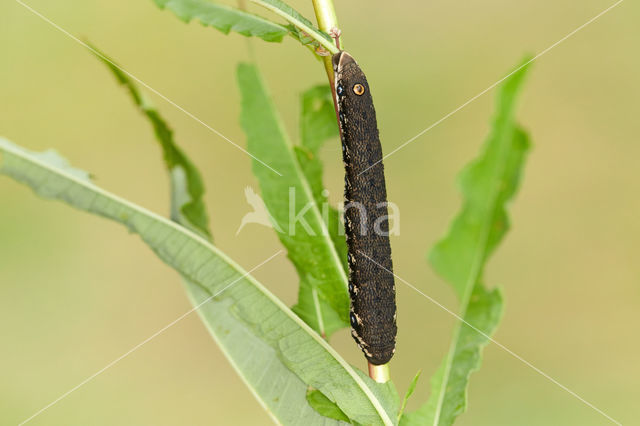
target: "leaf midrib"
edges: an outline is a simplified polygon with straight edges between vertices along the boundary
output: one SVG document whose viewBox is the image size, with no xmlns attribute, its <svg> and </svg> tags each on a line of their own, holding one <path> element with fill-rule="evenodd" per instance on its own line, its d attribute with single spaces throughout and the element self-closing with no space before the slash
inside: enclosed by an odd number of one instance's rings
<svg viewBox="0 0 640 426">
<path fill-rule="evenodd" d="M 460 319 L 457 323 L 452 342 L 448 355 L 442 382 L 440 389 L 433 425 L 438 426 L 439 422 L 445 395 L 449 380 L 454 355 L 458 344 L 458 340 L 469 303 L 472 292 L 479 277 L 480 267 L 487 249 L 488 240 L 492 221 L 495 215 L 497 200 L 500 190 L 500 185 L 494 183 L 499 176 L 503 173 L 506 167 L 506 162 L 500 161 L 491 180 L 493 187 L 490 199 L 490 212 L 489 219 L 483 224 L 482 237 L 478 242 L 478 246 L 477 254 L 474 258 L 471 271 L 465 285 L 465 291 L 461 303 Z M 505 148 L 508 144 L 504 142 L 501 146 L 500 159 L 504 154 Z M 500 139 L 507 137 L 503 134 Z"/>
<path fill-rule="evenodd" d="M 335 267 L 339 272 L 344 288 L 348 289 L 348 278 L 341 262 L 337 251 L 329 233 L 327 226 L 322 218 L 319 208 L 308 181 L 301 168 L 294 151 L 294 147 L 289 138 L 280 117 L 274 113 L 274 120 L 278 127 L 279 132 L 282 136 L 287 148 L 287 152 L 293 165 L 296 176 L 302 186 L 306 197 L 312 204 L 312 211 L 315 219 L 321 228 L 321 235 L 329 249 Z M 275 107 L 272 100 L 267 91 L 261 74 L 256 72 L 257 79 L 260 79 L 266 95 L 266 100 L 275 112 Z M 321 316 L 321 309 L 318 303 L 314 297 L 314 303 L 316 314 Z M 319 319 L 319 325 L 323 320 Z M 312 285 L 312 289 L 317 288 Z"/>
<path fill-rule="evenodd" d="M 344 270 L 337 251 L 329 233 L 327 226 L 323 220 L 313 193 L 305 176 L 301 169 L 297 159 L 293 150 L 293 146 L 284 132 L 284 129 L 280 120 L 278 120 L 278 125 L 283 135 L 288 148 L 288 153 L 293 163 L 297 175 L 302 185 L 307 198 L 312 204 L 312 210 L 317 221 L 321 229 L 321 233 L 324 240 L 329 249 L 335 267 L 339 272 L 344 288 L 348 290 L 348 278 Z M 317 297 L 313 297 L 314 303 L 318 317 L 319 324 L 323 323 L 320 303 Z M 312 283 L 312 291 L 317 289 Z M 338 315 L 341 313 L 338 311 Z"/>
</svg>

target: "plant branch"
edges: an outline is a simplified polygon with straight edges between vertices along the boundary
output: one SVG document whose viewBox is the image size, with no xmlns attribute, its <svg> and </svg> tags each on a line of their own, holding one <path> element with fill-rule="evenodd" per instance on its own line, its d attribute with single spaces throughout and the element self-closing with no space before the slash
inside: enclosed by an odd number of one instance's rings
<svg viewBox="0 0 640 426">
<path fill-rule="evenodd" d="M 323 31 L 330 33 L 333 28 L 338 28 L 337 16 L 336 15 L 332 0 L 312 0 L 316 17 L 318 24 L 318 28 Z"/>
<path fill-rule="evenodd" d="M 312 0 L 315 13 L 318 24 L 318 28 L 323 31 L 329 32 L 333 29 L 338 29 L 338 22 L 334 6 L 332 0 Z M 335 78 L 331 56 L 327 56 L 322 58 L 332 94 L 336 119 L 339 123 L 339 120 L 335 83 Z M 341 36 L 337 40 L 342 47 Z"/>
<path fill-rule="evenodd" d="M 328 33 L 330 33 L 332 29 L 339 28 L 335 9 L 332 0 L 312 0 L 315 13 L 319 29 Z M 334 105 L 335 103 L 334 72 L 332 64 L 331 55 L 323 58 L 325 68 L 329 81 L 332 92 L 334 96 Z M 342 47 L 342 42 L 339 36 L 338 40 Z M 335 54 L 336 52 L 331 52 Z"/>
<path fill-rule="evenodd" d="M 278 7 L 270 2 L 262 0 L 249 0 L 252 2 L 269 10 L 283 18 L 302 31 L 317 42 L 324 48 L 333 54 L 338 53 L 339 49 L 329 40 L 322 34 L 317 31 L 306 23 Z"/>
</svg>

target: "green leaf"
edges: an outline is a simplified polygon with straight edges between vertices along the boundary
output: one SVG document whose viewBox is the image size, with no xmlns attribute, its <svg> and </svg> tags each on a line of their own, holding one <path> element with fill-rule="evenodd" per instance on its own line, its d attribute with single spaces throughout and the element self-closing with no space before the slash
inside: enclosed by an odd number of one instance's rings
<svg viewBox="0 0 640 426">
<path fill-rule="evenodd" d="M 334 138 L 339 138 L 339 131 L 333 101 L 331 90 L 328 85 L 324 84 L 315 86 L 303 93 L 301 100 L 301 121 L 300 119 L 301 144 L 311 152 L 316 155 L 324 143 L 328 140 Z"/>
<path fill-rule="evenodd" d="M 314 189 L 302 169 L 299 156 L 290 142 L 256 67 L 252 65 L 243 64 L 238 67 L 238 79 L 242 97 L 241 124 L 247 136 L 249 152 L 283 175 L 277 175 L 254 159 L 253 171 L 260 184 L 262 196 L 274 222 L 274 227 L 301 279 L 299 301 L 293 310 L 321 335 L 330 336 L 335 330 L 348 326 L 349 295 L 347 290 L 348 282 L 343 255 L 336 249 L 317 198 L 321 183 L 317 161 L 313 167 L 307 164 L 307 174 L 314 174 Z"/>
<path fill-rule="evenodd" d="M 313 23 L 298 12 L 290 6 L 284 2 L 280 0 L 249 0 L 264 7 L 269 6 L 270 10 L 274 10 L 279 15 L 290 21 L 292 20 L 299 23 L 301 27 L 306 27 L 315 28 Z M 326 34 L 322 35 L 329 41 L 332 41 L 331 37 Z"/>
<path fill-rule="evenodd" d="M 462 210 L 455 219 L 446 237 L 436 244 L 430 254 L 430 261 L 437 273 L 453 286 L 461 301 L 460 316 L 466 321 L 457 323 L 450 349 L 440 368 L 431 381 L 432 393 L 427 403 L 416 412 L 403 417 L 402 424 L 451 425 L 457 416 L 466 411 L 467 389 L 470 374 L 479 368 L 481 360 L 481 350 L 488 342 L 500 319 L 502 310 L 502 296 L 498 290 L 488 290 L 484 287 L 482 276 L 486 262 L 504 236 L 509 227 L 506 206 L 517 190 L 529 143 L 527 135 L 515 122 L 515 102 L 526 72 L 525 66 L 511 76 L 502 86 L 498 97 L 497 114 L 494 119 L 492 130 L 480 156 L 462 171 L 460 179 L 464 200 Z"/>
<path fill-rule="evenodd" d="M 126 88 L 136 106 L 146 117 L 152 126 L 156 137 L 163 151 L 164 161 L 167 168 L 172 186 L 171 211 L 171 218 L 175 221 L 184 225 L 197 232 L 201 232 L 206 238 L 210 238 L 209 221 L 206 209 L 203 201 L 204 185 L 198 169 L 175 143 L 172 131 L 153 104 L 148 100 L 129 77 L 117 65 L 114 61 L 94 46 L 90 45 L 92 51 L 111 71 L 119 83 Z"/>
<path fill-rule="evenodd" d="M 281 42 L 285 35 L 289 34 L 302 44 L 314 49 L 320 46 L 334 54 L 339 51 L 328 34 L 318 29 L 307 19 L 284 2 L 277 0 L 250 0 L 253 2 L 271 11 L 288 21 L 290 25 L 281 25 L 254 14 L 225 5 L 204 0 L 153 0 L 158 7 L 172 11 L 177 17 L 186 22 L 196 19 L 200 21 L 202 25 L 215 28 L 226 34 L 233 31 L 249 37 L 254 36 L 269 42 Z"/>
<path fill-rule="evenodd" d="M 304 45 L 309 44 L 316 46 L 321 46 L 332 54 L 338 53 L 339 49 L 335 45 L 333 40 L 330 35 L 316 28 L 313 23 L 299 13 L 287 4 L 280 0 L 249 0 L 273 12 L 292 24 L 288 28 L 291 32 L 290 34 Z"/>
<path fill-rule="evenodd" d="M 348 272 L 346 238 L 338 210 L 328 204 L 328 199 L 322 179 L 322 163 L 318 157 L 320 149 L 325 142 L 332 139 L 337 139 L 336 143 L 340 145 L 339 132 L 331 91 L 328 85 L 318 85 L 303 93 L 301 103 L 301 116 L 300 120 L 301 146 L 295 147 L 299 163 L 308 181 L 317 204 L 328 207 L 328 228 L 330 236 L 339 255 L 343 262 L 343 269 Z"/>
<path fill-rule="evenodd" d="M 235 316 L 228 302 L 207 301 L 206 308 L 197 310 L 210 333 L 235 370 L 251 391 L 258 401 L 278 423 L 286 424 L 295 422 L 300 416 L 307 422 L 324 423 L 323 419 L 311 414 L 305 406 L 302 396 L 306 386 L 280 359 L 275 351 L 253 334 L 244 322 Z M 135 103 L 150 118 L 159 141 L 165 155 L 165 162 L 171 178 L 171 201 L 172 220 L 193 230 L 197 230 L 209 240 L 211 235 L 206 222 L 198 219 L 207 215 L 174 214 L 178 212 L 189 211 L 192 204 L 193 188 L 202 188 L 200 176 L 196 169 L 179 150 L 171 138 L 171 133 L 164 121 L 156 114 L 149 115 L 150 110 L 140 91 L 132 81 L 116 67 L 113 62 L 92 46 L 98 56 L 114 73 L 118 81 L 128 89 Z M 196 284 L 183 277 L 188 295 L 194 306 L 198 306 L 210 296 Z M 197 198 L 203 214 L 205 210 L 199 192 Z M 274 387 L 272 383 L 280 383 L 280 387 Z M 258 357 L 253 355 L 258 352 L 262 355 Z M 303 407 L 296 410 L 291 407 Z"/>
<path fill-rule="evenodd" d="M 55 152 L 32 153 L 0 137 L 0 172 L 29 186 L 40 196 L 63 201 L 77 208 L 124 224 L 132 232 L 138 234 L 162 260 L 194 284 L 189 286 L 190 295 L 209 328 L 219 336 L 229 334 L 227 346 L 222 346 L 236 362 L 252 364 L 243 369 L 244 379 L 258 384 L 265 393 L 262 400 L 268 402 L 267 408 L 273 416 L 284 424 L 327 424 L 327 419 L 318 415 L 306 402 L 305 395 L 308 385 L 319 390 L 338 405 L 345 414 L 359 423 L 392 425 L 398 406 L 386 390 L 350 366 L 330 346 L 262 285 L 218 249 L 197 234 L 149 211 L 99 188 L 90 181 L 87 173 L 73 168 Z M 274 380 L 268 373 L 273 366 L 277 373 L 284 372 L 283 365 L 300 379 L 294 383 L 291 375 L 283 375 L 284 381 Z M 242 321 L 245 329 L 227 328 L 223 320 L 233 317 Z M 256 346 L 247 347 L 240 344 L 245 337 L 255 339 Z M 270 401 L 264 398 L 270 386 L 272 395 L 277 395 Z M 265 363 L 265 359 L 275 359 L 276 356 L 282 364 Z M 287 404 L 297 394 L 299 403 L 294 405 Z M 287 403 L 283 405 L 278 398 L 284 393 Z"/>
<path fill-rule="evenodd" d="M 196 18 L 205 26 L 213 27 L 226 34 L 233 31 L 246 36 L 255 36 L 269 42 L 281 42 L 285 35 L 289 33 L 289 29 L 279 24 L 274 23 L 259 16 L 236 9 L 228 6 L 210 2 L 206 0 L 153 0 L 159 8 L 170 10 L 183 21 L 188 22 Z"/>
<path fill-rule="evenodd" d="M 431 395 L 428 402 L 415 411 L 402 416 L 400 424 L 404 426 L 425 425 L 452 425 L 456 417 L 464 412 L 466 408 L 466 391 L 470 374 L 479 368 L 481 359 L 481 349 L 487 344 L 488 340 L 486 336 L 490 336 L 499 322 L 502 308 L 502 299 L 499 290 L 488 291 L 481 286 L 477 286 L 473 293 L 465 317 L 465 321 L 474 326 L 474 329 L 464 323 L 459 327 L 448 357 L 444 359 L 438 370 L 431 379 Z"/>
<path fill-rule="evenodd" d="M 410 383 L 410 384 L 404 396 L 398 415 L 399 420 L 402 416 L 406 407 L 407 402 L 414 392 L 418 381 L 421 374 L 421 370 L 419 370 L 414 377 Z"/>
<path fill-rule="evenodd" d="M 353 424 L 359 425 L 361 423 L 355 419 L 349 419 L 349 416 L 342 411 L 338 405 L 320 391 L 314 389 L 307 391 L 307 400 L 314 409 L 324 416 L 334 419 L 344 421 L 348 421 Z M 357 373 L 369 386 L 376 398 L 382 401 L 386 401 L 388 405 L 387 412 L 397 412 L 397 408 L 399 404 L 399 397 L 396 389 L 392 381 L 388 381 L 383 384 L 374 382 L 363 371 L 356 370 Z M 396 418 L 400 418 L 397 414 Z"/>
<path fill-rule="evenodd" d="M 308 402 L 317 412 L 326 417 L 337 420 L 349 423 L 351 422 L 344 412 L 333 402 L 317 390 L 309 390 L 307 393 L 306 398 Z"/>
</svg>

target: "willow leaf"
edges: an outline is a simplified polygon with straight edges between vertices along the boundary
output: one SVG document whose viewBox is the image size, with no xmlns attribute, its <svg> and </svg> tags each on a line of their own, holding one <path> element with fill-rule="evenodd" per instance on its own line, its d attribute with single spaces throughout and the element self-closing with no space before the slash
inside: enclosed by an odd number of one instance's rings
<svg viewBox="0 0 640 426">
<path fill-rule="evenodd" d="M 268 413 L 280 424 L 293 424 L 299 419 L 315 424 L 331 424 L 329 422 L 308 410 L 302 397 L 308 386 L 283 364 L 277 353 L 252 332 L 243 321 L 236 317 L 228 302 L 211 300 L 201 307 L 198 312 L 210 333 L 235 370 Z M 170 174 L 171 184 L 171 202 L 172 220 L 182 225 L 198 231 L 204 236 L 210 239 L 211 233 L 206 222 L 200 219 L 207 216 L 201 197 L 202 193 L 198 194 L 198 209 L 202 214 L 194 215 L 174 213 L 188 211 L 188 206 L 193 205 L 193 188 L 201 188 L 202 184 L 198 171 L 176 145 L 171 137 L 171 132 L 165 122 L 156 111 L 150 109 L 141 92 L 133 82 L 117 68 L 111 60 L 101 57 L 103 61 L 114 73 L 118 81 L 128 89 L 134 102 L 145 114 L 152 124 L 165 156 L 165 164 Z M 188 295 L 194 306 L 200 306 L 210 295 L 193 282 L 183 278 Z M 259 358 L 253 355 L 260 352 Z"/>
<path fill-rule="evenodd" d="M 398 415 L 400 419 L 403 415 L 408 401 L 413 394 L 417 385 L 417 383 L 421 374 L 421 370 L 419 370 L 414 377 L 410 383 L 410 384 L 403 398 L 402 403 L 400 407 L 399 413 Z"/>
<path fill-rule="evenodd" d="M 262 357 L 277 356 L 284 366 L 298 377 L 299 405 L 280 407 L 287 424 L 311 423 L 324 425 L 328 420 L 319 416 L 306 402 L 304 388 L 310 386 L 319 390 L 337 404 L 345 414 L 359 423 L 391 425 L 398 406 L 392 398 L 380 398 L 388 394 L 383 386 L 377 384 L 349 365 L 320 337 L 269 291 L 217 248 L 194 232 L 100 188 L 90 181 L 86 172 L 70 167 L 67 161 L 51 150 L 41 153 L 33 153 L 0 137 L 1 173 L 29 186 L 41 197 L 63 201 L 79 209 L 122 223 L 132 232 L 138 234 L 162 260 L 194 284 L 190 287 L 193 303 L 202 303 L 210 298 L 200 309 L 208 327 L 221 333 L 232 332 L 224 325 L 213 320 L 230 315 L 242 321 L 245 326 L 243 332 L 257 337 L 257 346 L 237 348 L 249 354 L 242 361 L 251 363 Z M 249 368 L 245 371 L 252 373 L 255 380 L 266 371 Z M 214 307 L 223 303 L 226 314 Z M 261 384 L 275 386 L 274 382 Z"/>
<path fill-rule="evenodd" d="M 114 61 L 94 46 L 90 48 L 96 55 L 111 71 L 119 84 L 125 87 L 135 105 L 145 116 L 150 122 L 157 140 L 162 148 L 165 165 L 168 171 L 172 185 L 171 196 L 171 218 L 175 221 L 184 225 L 197 232 L 201 232 L 205 237 L 210 238 L 209 223 L 208 215 L 203 201 L 204 185 L 200 173 L 196 167 L 175 142 L 172 130 L 149 99 L 144 95 L 130 78 L 117 65 Z"/>
<path fill-rule="evenodd" d="M 349 298 L 347 289 L 348 281 L 341 255 L 335 247 L 328 228 L 327 221 L 323 218 L 322 207 L 318 204 L 312 187 L 301 167 L 298 156 L 288 138 L 270 97 L 256 67 L 248 64 L 241 64 L 238 69 L 238 80 L 242 96 L 241 124 L 247 136 L 249 152 L 283 175 L 277 175 L 254 160 L 253 171 L 260 184 L 262 197 L 274 223 L 274 227 L 300 277 L 300 291 L 298 303 L 293 310 L 321 335 L 329 336 L 333 332 L 348 325 Z"/>
<path fill-rule="evenodd" d="M 323 167 L 318 155 L 323 144 L 329 140 L 338 139 L 339 133 L 331 91 L 328 85 L 318 85 L 303 93 L 301 99 L 301 111 L 300 124 L 301 146 L 296 146 L 296 151 L 302 170 L 308 181 L 317 204 L 329 210 L 323 212 L 323 217 L 327 213 L 329 234 L 339 255 L 343 262 L 343 269 L 348 272 L 347 259 L 347 248 L 344 228 L 337 209 L 328 204 L 328 194 L 323 184 Z"/>
<path fill-rule="evenodd" d="M 301 97 L 301 115 L 300 122 L 301 144 L 310 151 L 316 155 L 325 142 L 330 139 L 336 139 L 340 136 L 333 101 L 331 90 L 327 84 L 322 84 L 313 87 L 304 92 Z"/>
<path fill-rule="evenodd" d="M 233 31 L 248 37 L 255 36 L 269 42 L 281 42 L 285 35 L 289 34 L 289 29 L 282 25 L 272 22 L 261 17 L 235 8 L 205 0 L 153 0 L 160 8 L 169 10 L 186 23 L 196 18 L 205 26 L 213 27 L 226 34 Z"/>
<path fill-rule="evenodd" d="M 402 424 L 451 425 L 457 416 L 465 411 L 467 403 L 467 390 L 470 374 L 479 368 L 481 360 L 481 350 L 488 342 L 500 319 L 502 310 L 502 298 L 498 289 L 487 290 L 483 283 L 483 270 L 489 257 L 503 238 L 509 226 L 506 206 L 516 193 L 529 144 L 527 135 L 515 122 L 515 102 L 526 72 L 526 66 L 514 73 L 502 86 L 498 98 L 497 113 L 494 119 L 491 133 L 479 157 L 463 170 L 460 179 L 464 200 L 462 209 L 454 221 L 446 237 L 436 244 L 430 254 L 430 261 L 436 272 L 453 286 L 461 301 L 460 316 L 466 321 L 457 324 L 449 352 L 431 381 L 431 394 L 428 403 L 415 412 L 403 417 Z"/>
<path fill-rule="evenodd" d="M 280 0 L 249 0 L 252 2 L 269 10 L 288 21 L 292 25 L 288 26 L 292 36 L 297 39 L 303 44 L 313 44 L 316 46 L 321 46 L 325 49 L 333 54 L 337 53 L 338 49 L 335 45 L 333 40 L 330 35 L 316 28 L 313 23 L 303 16 L 289 5 Z"/>
</svg>

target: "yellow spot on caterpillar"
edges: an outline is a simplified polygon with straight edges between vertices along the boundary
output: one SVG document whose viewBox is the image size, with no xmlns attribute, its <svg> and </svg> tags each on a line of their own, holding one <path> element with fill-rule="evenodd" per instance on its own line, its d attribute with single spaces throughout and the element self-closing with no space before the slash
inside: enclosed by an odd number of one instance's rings
<svg viewBox="0 0 640 426">
<path fill-rule="evenodd" d="M 365 91 L 365 89 L 363 85 L 358 83 L 354 85 L 353 90 L 354 93 L 359 96 L 363 95 Z"/>
</svg>

